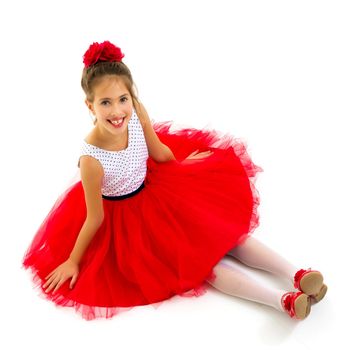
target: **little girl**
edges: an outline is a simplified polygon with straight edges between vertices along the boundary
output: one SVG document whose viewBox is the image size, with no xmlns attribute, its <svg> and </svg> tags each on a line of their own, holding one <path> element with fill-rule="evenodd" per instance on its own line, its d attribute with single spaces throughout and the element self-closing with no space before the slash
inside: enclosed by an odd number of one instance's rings
<svg viewBox="0 0 350 350">
<path fill-rule="evenodd" d="M 33 270 L 33 279 L 44 295 L 58 305 L 74 307 L 87 320 L 99 317 L 109 318 L 121 311 L 148 304 L 156 306 L 175 295 L 186 296 L 199 296 L 205 293 L 209 284 L 225 293 L 271 306 L 297 319 L 304 319 L 310 312 L 311 303 L 322 299 L 327 290 L 320 271 L 299 269 L 251 236 L 259 222 L 258 206 L 260 202 L 258 192 L 254 186 L 256 174 L 263 169 L 253 163 L 248 154 L 244 143 L 227 134 L 221 134 L 217 131 L 186 128 L 171 130 L 172 122 L 152 123 L 144 106 L 137 98 L 131 73 L 123 61 L 124 54 L 112 42 L 92 43 L 83 57 L 84 66 L 81 83 L 86 96 L 85 103 L 95 119 L 93 128 L 83 141 L 78 164 L 81 177 L 66 189 L 57 200 L 39 228 L 23 260 L 23 267 Z M 282 290 L 265 287 L 236 268 L 221 261 L 228 254 L 249 266 L 268 271 L 290 281 L 297 290 Z"/>
</svg>

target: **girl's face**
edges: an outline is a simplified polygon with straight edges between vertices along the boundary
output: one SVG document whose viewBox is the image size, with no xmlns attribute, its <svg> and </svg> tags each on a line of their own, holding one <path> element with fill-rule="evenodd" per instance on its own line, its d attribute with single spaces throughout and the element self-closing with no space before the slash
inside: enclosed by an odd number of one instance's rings
<svg viewBox="0 0 350 350">
<path fill-rule="evenodd" d="M 97 119 L 96 126 L 100 128 L 101 131 L 105 130 L 114 135 L 125 133 L 127 126 L 132 114 L 133 104 L 132 98 L 122 79 L 116 76 L 109 75 L 102 78 L 94 87 L 94 100 L 92 103 L 87 100 L 85 100 L 88 107 Z"/>
</svg>

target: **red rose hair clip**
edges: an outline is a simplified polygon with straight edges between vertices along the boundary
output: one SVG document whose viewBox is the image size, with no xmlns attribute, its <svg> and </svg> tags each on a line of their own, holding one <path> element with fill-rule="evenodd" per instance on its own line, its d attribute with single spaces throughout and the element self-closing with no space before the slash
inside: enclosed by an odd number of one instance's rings
<svg viewBox="0 0 350 350">
<path fill-rule="evenodd" d="M 101 43 L 93 42 L 83 56 L 83 62 L 86 68 L 91 66 L 100 61 L 116 61 L 120 62 L 124 56 L 120 48 L 108 41 L 105 41 Z"/>
</svg>

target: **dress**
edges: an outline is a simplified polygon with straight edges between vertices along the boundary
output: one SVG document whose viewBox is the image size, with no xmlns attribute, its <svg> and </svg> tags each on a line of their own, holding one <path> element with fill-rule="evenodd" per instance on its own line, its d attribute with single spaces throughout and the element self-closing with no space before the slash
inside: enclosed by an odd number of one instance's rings
<svg viewBox="0 0 350 350">
<path fill-rule="evenodd" d="M 54 293 L 46 293 L 42 287 L 45 276 L 68 258 L 86 217 L 85 197 L 81 179 L 77 180 L 62 192 L 38 229 L 23 259 L 23 267 L 31 270 L 34 282 L 40 293 L 58 305 L 72 307 L 88 320 L 100 317 L 108 318 L 139 305 L 150 305 L 157 307 L 164 301 L 176 295 L 187 297 L 200 296 L 207 291 L 208 281 L 216 278 L 213 268 L 230 249 L 244 241 L 259 224 L 258 206 L 260 201 L 255 182 L 257 173 L 264 170 L 253 163 L 247 151 L 245 143 L 228 134 L 223 134 L 217 131 L 191 128 L 171 129 L 175 124 L 170 121 L 153 123 L 153 127 L 160 140 L 171 149 L 177 160 L 159 163 L 149 157 L 143 129 L 134 109 L 128 125 L 128 147 L 121 151 L 108 151 L 83 142 L 79 156 L 89 155 L 99 160 L 104 168 L 102 191 L 104 211 L 104 220 L 91 241 L 80 263 L 79 276 L 73 289 L 69 289 L 69 279 Z M 198 148 L 200 152 L 212 149 L 213 154 L 206 158 L 198 160 L 184 159 Z"/>
</svg>

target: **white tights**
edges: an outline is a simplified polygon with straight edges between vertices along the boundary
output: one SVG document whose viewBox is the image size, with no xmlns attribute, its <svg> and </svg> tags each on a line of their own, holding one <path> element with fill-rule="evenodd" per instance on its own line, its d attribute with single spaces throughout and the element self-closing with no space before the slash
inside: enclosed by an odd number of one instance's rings
<svg viewBox="0 0 350 350">
<path fill-rule="evenodd" d="M 281 300 L 282 295 L 289 291 L 264 286 L 259 282 L 247 275 L 239 269 L 234 266 L 228 265 L 221 261 L 214 268 L 214 272 L 217 276 L 214 281 L 207 280 L 213 287 L 227 294 L 250 300 L 274 307 L 278 310 L 283 311 Z M 244 243 L 230 250 L 227 254 L 234 257 L 246 265 L 270 272 L 280 277 L 283 277 L 289 280 L 293 287 L 293 278 L 298 269 L 293 265 L 274 251 L 263 244 L 253 237 L 251 235 Z"/>
</svg>

